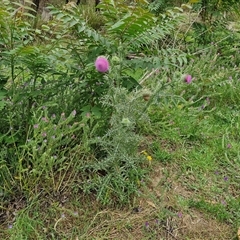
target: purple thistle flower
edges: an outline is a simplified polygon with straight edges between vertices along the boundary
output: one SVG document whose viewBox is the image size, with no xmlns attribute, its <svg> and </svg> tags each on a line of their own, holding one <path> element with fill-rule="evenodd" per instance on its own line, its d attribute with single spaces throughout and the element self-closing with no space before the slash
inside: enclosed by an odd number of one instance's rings
<svg viewBox="0 0 240 240">
<path fill-rule="evenodd" d="M 224 181 L 228 181 L 228 177 L 226 176 L 224 176 Z"/>
<path fill-rule="evenodd" d="M 45 116 L 44 118 L 43 116 L 42 121 L 47 122 L 48 122 L 48 120 Z"/>
<path fill-rule="evenodd" d="M 232 147 L 230 143 L 228 143 L 227 146 L 227 148 L 231 148 Z"/>
<path fill-rule="evenodd" d="M 145 227 L 148 228 L 149 228 L 149 222 L 145 222 Z"/>
<path fill-rule="evenodd" d="M 34 126 L 34 129 L 37 129 L 39 125 L 40 124 L 34 124 L 33 128 Z"/>
<path fill-rule="evenodd" d="M 222 200 L 221 203 L 222 205 L 226 205 L 226 201 Z"/>
<path fill-rule="evenodd" d="M 45 133 L 44 131 L 42 134 L 43 137 L 46 137 L 47 135 L 46 131 Z"/>
<path fill-rule="evenodd" d="M 179 218 L 182 218 L 182 212 L 178 212 L 178 214 L 177 214 Z"/>
<path fill-rule="evenodd" d="M 186 83 L 189 84 L 192 82 L 192 76 L 190 75 L 186 75 L 184 78 Z"/>
<path fill-rule="evenodd" d="M 103 73 L 108 71 L 109 69 L 109 63 L 107 59 L 105 57 L 101 56 L 97 58 L 95 62 L 95 64 L 96 70 Z"/>
</svg>

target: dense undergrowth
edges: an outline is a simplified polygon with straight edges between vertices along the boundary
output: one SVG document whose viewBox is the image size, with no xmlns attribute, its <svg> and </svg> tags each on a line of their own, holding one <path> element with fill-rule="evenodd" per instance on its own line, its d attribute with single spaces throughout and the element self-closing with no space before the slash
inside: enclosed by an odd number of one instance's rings
<svg viewBox="0 0 240 240">
<path fill-rule="evenodd" d="M 95 12 L 92 7 L 67 5 L 62 8 L 50 6 L 51 18 L 47 23 L 38 16 L 33 16 L 30 7 L 5 0 L 0 9 L 0 143 L 0 168 L 1 228 L 5 239 L 75 239 L 77 235 L 87 239 L 87 232 L 93 223 L 78 230 L 73 227 L 72 231 L 56 230 L 58 224 L 65 216 L 60 217 L 52 226 L 43 215 L 49 211 L 49 218 L 56 218 L 55 214 L 64 204 L 66 198 L 71 207 L 78 208 L 76 197 L 80 196 L 81 201 L 97 201 L 101 206 L 116 207 L 131 206 L 135 204 L 137 197 L 142 197 L 152 171 L 159 165 L 165 168 L 178 165 L 173 177 L 177 179 L 187 191 L 192 192 L 191 196 L 176 196 L 176 207 L 183 211 L 190 209 L 196 209 L 236 228 L 239 227 L 240 211 L 239 187 L 240 156 L 239 141 L 240 105 L 239 32 L 237 2 L 230 2 L 225 6 L 210 4 L 201 11 L 201 1 L 195 1 L 176 7 L 173 2 L 168 6 L 156 1 L 150 4 L 143 0 L 126 4 L 122 1 L 112 1 L 104 0 L 99 6 L 100 12 Z M 96 62 L 99 56 L 104 56 L 110 67 L 105 71 L 101 71 Z M 160 238 L 155 228 L 144 232 L 144 239 Z M 214 7 L 218 6 L 218 14 L 214 14 Z M 68 214 L 77 217 L 73 209 Z M 167 192 L 167 181 L 162 183 Z M 164 220 L 165 214 L 157 217 Z M 232 14 L 221 14 L 230 10 Z M 165 176 L 169 174 L 166 169 Z"/>
</svg>

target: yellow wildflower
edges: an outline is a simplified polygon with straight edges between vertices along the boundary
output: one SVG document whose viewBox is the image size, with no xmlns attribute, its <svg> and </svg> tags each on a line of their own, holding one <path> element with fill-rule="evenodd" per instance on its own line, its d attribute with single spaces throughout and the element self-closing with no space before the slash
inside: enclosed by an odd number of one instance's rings
<svg viewBox="0 0 240 240">
<path fill-rule="evenodd" d="M 149 155 L 148 154 L 147 159 L 148 161 L 152 161 L 152 157 Z"/>
<path fill-rule="evenodd" d="M 140 152 L 143 153 L 141 154 L 147 155 L 149 154 L 145 151 L 147 150 L 144 150 Z"/>
</svg>

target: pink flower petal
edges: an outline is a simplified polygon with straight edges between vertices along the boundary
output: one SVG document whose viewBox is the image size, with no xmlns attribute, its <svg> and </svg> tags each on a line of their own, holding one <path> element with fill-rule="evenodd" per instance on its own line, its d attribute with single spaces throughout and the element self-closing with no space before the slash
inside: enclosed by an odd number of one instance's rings
<svg viewBox="0 0 240 240">
<path fill-rule="evenodd" d="M 109 64 L 108 60 L 104 57 L 98 57 L 95 62 L 95 66 L 97 71 L 102 72 L 103 72 L 103 73 L 108 71 L 109 69 Z"/>
</svg>

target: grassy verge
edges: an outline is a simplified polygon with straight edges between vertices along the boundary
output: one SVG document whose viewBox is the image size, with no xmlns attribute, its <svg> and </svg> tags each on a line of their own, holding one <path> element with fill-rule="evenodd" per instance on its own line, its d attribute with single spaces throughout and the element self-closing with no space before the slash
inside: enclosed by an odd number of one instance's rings
<svg viewBox="0 0 240 240">
<path fill-rule="evenodd" d="M 61 193 L 57 196 L 43 193 L 29 201 L 19 198 L 7 205 L 8 212 L 7 217 L 1 226 L 2 232 L 1 239 L 135 239 L 235 239 L 240 222 L 240 205 L 239 192 L 240 180 L 239 173 L 240 167 L 239 152 L 239 126 L 240 112 L 227 107 L 220 102 L 210 98 L 208 109 L 200 109 L 198 114 L 192 115 L 187 108 L 173 107 L 169 108 L 162 104 L 154 105 L 150 110 L 151 125 L 141 131 L 146 137 L 142 144 L 141 150 L 146 150 L 153 160 L 146 160 L 147 165 L 152 169 L 150 176 L 141 180 L 139 194 L 127 208 L 112 207 L 108 208 L 102 206 L 95 200 L 81 194 L 66 192 Z M 14 228 L 10 228 L 12 220 L 15 219 Z M 219 92 L 224 97 L 226 92 Z"/>
<path fill-rule="evenodd" d="M 8 0 L 0 12 L 3 41 L 1 45 L 0 104 L 2 117 L 0 127 L 0 178 L 2 182 L 0 186 L 0 239 L 146 239 L 237 239 L 237 232 L 240 226 L 240 126 L 240 94 L 240 73 L 236 39 L 239 33 L 221 35 L 221 30 L 215 34 L 216 42 L 202 44 L 201 40 L 207 41 L 211 34 L 204 39 L 197 36 L 199 29 L 189 26 L 190 31 L 183 33 L 178 29 L 187 13 L 182 14 L 183 9 L 166 10 L 166 14 L 152 13 L 144 2 L 135 8 L 126 5 L 103 2 L 100 14 L 87 7 L 53 9 L 51 21 L 31 27 L 27 13 L 12 18 L 15 8 Z M 106 71 L 96 66 L 97 56 L 105 59 Z M 188 35 L 189 42 L 184 42 L 184 34 Z"/>
</svg>

